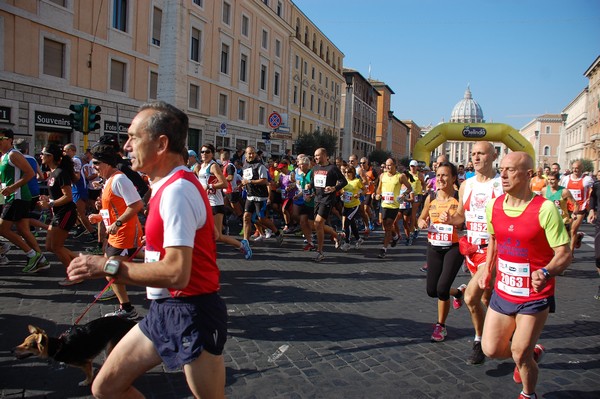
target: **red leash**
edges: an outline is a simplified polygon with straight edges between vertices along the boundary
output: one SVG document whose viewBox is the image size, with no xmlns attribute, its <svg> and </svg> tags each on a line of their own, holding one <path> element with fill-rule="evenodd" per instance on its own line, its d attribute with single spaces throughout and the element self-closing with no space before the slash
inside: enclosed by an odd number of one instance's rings
<svg viewBox="0 0 600 399">
<path fill-rule="evenodd" d="M 80 321 L 90 309 L 98 300 L 110 287 L 114 282 L 116 278 L 111 278 L 106 285 L 99 295 L 96 296 L 94 300 L 84 311 L 77 319 L 74 323 L 74 325 L 77 325 Z M 126 261 L 130 261 L 136 257 L 136 256 L 143 247 L 144 246 L 140 246 Z"/>
</svg>

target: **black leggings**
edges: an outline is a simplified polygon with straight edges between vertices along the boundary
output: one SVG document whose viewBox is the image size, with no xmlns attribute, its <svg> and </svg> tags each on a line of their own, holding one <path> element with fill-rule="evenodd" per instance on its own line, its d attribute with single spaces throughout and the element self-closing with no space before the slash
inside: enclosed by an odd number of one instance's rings
<svg viewBox="0 0 600 399">
<path fill-rule="evenodd" d="M 356 217 L 359 210 L 359 206 L 351 208 L 343 208 L 343 229 L 345 233 L 345 242 L 348 243 L 350 242 L 350 231 L 352 231 L 352 234 L 357 241 L 360 238 L 357 225 L 356 224 Z"/>
<path fill-rule="evenodd" d="M 458 244 L 454 244 L 449 247 L 436 247 L 428 244 L 427 251 L 427 279 L 426 286 L 428 296 L 444 301 L 448 300 L 450 296 L 449 291 L 459 270 L 464 260 L 464 255 L 460 254 Z"/>
</svg>

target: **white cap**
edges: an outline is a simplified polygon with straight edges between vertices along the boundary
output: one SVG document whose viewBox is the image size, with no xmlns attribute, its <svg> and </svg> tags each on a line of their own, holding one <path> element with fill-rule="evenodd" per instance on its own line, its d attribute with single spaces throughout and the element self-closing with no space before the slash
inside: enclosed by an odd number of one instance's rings
<svg viewBox="0 0 600 399">
<path fill-rule="evenodd" d="M 409 164 L 411 166 L 418 166 L 418 161 L 416 160 L 411 160 Z"/>
</svg>

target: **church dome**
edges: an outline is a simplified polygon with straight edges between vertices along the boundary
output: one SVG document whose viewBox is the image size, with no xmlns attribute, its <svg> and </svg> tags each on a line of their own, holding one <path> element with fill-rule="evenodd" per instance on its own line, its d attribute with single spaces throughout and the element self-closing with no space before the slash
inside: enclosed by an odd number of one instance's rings
<svg viewBox="0 0 600 399">
<path fill-rule="evenodd" d="M 472 95 L 469 86 L 468 86 L 465 92 L 463 99 L 457 103 L 453 109 L 451 116 L 450 122 L 459 123 L 484 123 L 483 114 L 482 110 L 480 106 L 476 101 L 472 99 Z"/>
</svg>

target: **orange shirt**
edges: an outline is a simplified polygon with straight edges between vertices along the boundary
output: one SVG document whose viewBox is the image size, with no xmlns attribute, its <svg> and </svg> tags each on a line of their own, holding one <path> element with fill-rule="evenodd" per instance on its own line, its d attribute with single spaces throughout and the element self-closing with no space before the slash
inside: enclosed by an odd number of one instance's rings
<svg viewBox="0 0 600 399">
<path fill-rule="evenodd" d="M 120 175 L 124 176 L 122 172 L 116 172 L 107 180 L 102 193 L 102 211 L 104 224 L 108 226 L 114 223 L 128 208 L 124 198 L 118 195 L 113 191 L 112 186 L 116 176 Z M 112 234 L 108 235 L 108 242 L 112 247 L 122 249 L 138 248 L 141 244 L 142 230 L 137 214 L 134 217 L 124 222 L 115 235 Z M 130 183 L 136 193 L 135 188 L 129 179 L 126 178 L 121 181 L 125 184 Z M 108 212 L 108 219 L 105 217 Z"/>
<path fill-rule="evenodd" d="M 536 194 L 541 195 L 543 188 L 547 186 L 547 181 L 544 177 L 540 177 L 536 176 L 532 177 L 530 181 L 530 186 L 532 191 Z"/>
</svg>

